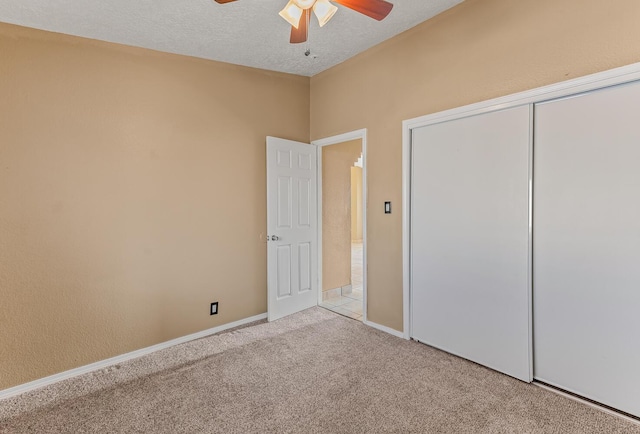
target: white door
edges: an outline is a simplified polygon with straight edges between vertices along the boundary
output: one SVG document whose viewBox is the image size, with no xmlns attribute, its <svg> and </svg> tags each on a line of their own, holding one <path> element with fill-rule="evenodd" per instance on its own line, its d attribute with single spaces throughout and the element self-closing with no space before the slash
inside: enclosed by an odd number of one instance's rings
<svg viewBox="0 0 640 434">
<path fill-rule="evenodd" d="M 640 110 L 640 82 L 536 105 L 534 200 L 534 314 L 535 378 L 640 417 L 640 140 L 639 114 Z"/>
<path fill-rule="evenodd" d="M 268 287 L 268 320 L 272 321 L 288 315 L 317 305 L 317 175 L 317 147 L 307 144 L 267 136 L 267 234 L 269 239 L 267 243 Z"/>
<path fill-rule="evenodd" d="M 411 304 L 412 338 L 500 371 L 525 381 L 531 381 L 530 345 L 529 240 L 529 169 L 530 108 L 523 106 L 427 126 L 413 130 L 412 148 L 411 249 L 412 288 Z"/>
</svg>

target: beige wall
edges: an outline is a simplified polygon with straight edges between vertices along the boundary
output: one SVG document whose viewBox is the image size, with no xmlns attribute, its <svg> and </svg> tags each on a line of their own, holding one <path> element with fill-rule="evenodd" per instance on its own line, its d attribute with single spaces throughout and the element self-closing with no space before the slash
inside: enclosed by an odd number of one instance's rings
<svg viewBox="0 0 640 434">
<path fill-rule="evenodd" d="M 77 38 L 0 24 L 0 389 L 257 314 L 266 312 L 266 245 L 259 237 L 266 230 L 265 161 L 265 136 L 270 135 L 301 141 L 309 141 L 309 79 Z M 209 316 L 209 302 L 220 301 L 218 316 Z"/>
<path fill-rule="evenodd" d="M 355 166 L 351 168 L 351 241 L 362 241 L 363 229 L 363 216 L 362 212 L 363 200 L 363 189 L 362 168 Z"/>
<path fill-rule="evenodd" d="M 368 273 L 367 316 L 372 321 L 400 331 L 403 327 L 402 302 L 402 242 L 401 185 L 402 163 L 401 122 L 406 119 L 541 86 L 640 61 L 640 25 L 640 2 L 636 0 L 468 0 L 458 6 L 311 79 L 311 136 L 313 140 L 367 127 L 368 219 Z M 383 201 L 392 200 L 393 214 L 383 214 Z"/>
<path fill-rule="evenodd" d="M 323 290 L 334 289 L 351 284 L 351 167 L 357 160 L 362 150 L 362 141 L 358 139 L 350 141 L 323 147 L 322 152 L 322 282 Z"/>
</svg>

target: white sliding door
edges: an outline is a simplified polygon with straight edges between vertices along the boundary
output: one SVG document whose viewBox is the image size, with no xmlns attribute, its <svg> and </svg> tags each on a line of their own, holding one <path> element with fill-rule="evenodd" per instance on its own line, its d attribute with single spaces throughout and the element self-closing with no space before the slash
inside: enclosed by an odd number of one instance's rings
<svg viewBox="0 0 640 434">
<path fill-rule="evenodd" d="M 535 111 L 534 260 L 534 294 L 535 378 L 640 417 L 640 84 L 630 84 L 537 105 Z"/>
<path fill-rule="evenodd" d="M 500 371 L 525 381 L 531 381 L 529 253 L 529 199 L 531 115 L 528 105 L 413 129 L 412 143 L 411 221 L 411 336 L 420 341 Z"/>
</svg>

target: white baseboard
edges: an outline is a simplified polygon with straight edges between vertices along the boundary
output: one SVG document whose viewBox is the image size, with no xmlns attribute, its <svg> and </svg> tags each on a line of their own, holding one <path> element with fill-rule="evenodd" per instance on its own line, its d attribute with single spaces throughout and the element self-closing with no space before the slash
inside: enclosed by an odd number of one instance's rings
<svg viewBox="0 0 640 434">
<path fill-rule="evenodd" d="M 366 325 L 376 329 L 387 333 L 400 338 L 404 339 L 404 333 L 388 327 L 366 320 L 362 322 Z"/>
<path fill-rule="evenodd" d="M 0 391 L 0 400 L 6 399 L 74 377 L 147 355 L 155 352 L 194 340 L 209 336 L 229 329 L 267 318 L 267 313 L 257 315 L 236 321 L 168 341 L 93 363 L 56 374 Z"/>
<path fill-rule="evenodd" d="M 322 291 L 322 301 L 326 301 L 327 299 L 332 297 L 341 296 L 342 292 L 341 291 L 341 287 L 331 289 Z"/>
</svg>

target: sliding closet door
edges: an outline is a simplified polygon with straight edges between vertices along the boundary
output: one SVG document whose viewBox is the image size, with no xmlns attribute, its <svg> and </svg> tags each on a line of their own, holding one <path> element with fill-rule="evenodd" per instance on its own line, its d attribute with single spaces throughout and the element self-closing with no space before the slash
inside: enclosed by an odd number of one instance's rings
<svg viewBox="0 0 640 434">
<path fill-rule="evenodd" d="M 411 222 L 411 335 L 420 341 L 500 371 L 525 381 L 531 381 L 530 352 L 529 230 L 529 171 L 530 107 L 525 106 L 413 129 L 412 141 Z"/>
<path fill-rule="evenodd" d="M 534 318 L 535 378 L 640 417 L 640 84 L 631 84 L 537 105 L 535 111 L 534 242 Z"/>
</svg>

